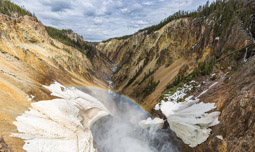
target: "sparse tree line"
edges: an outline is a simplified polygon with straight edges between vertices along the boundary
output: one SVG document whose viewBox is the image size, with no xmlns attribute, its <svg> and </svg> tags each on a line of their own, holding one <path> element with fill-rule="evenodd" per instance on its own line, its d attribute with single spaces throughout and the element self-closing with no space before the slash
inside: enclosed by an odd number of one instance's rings
<svg viewBox="0 0 255 152">
<path fill-rule="evenodd" d="M 151 26 L 141 30 L 139 31 L 147 31 L 147 33 L 151 33 L 157 30 L 158 30 L 170 22 L 174 20 L 187 17 L 195 18 L 202 17 L 200 18 L 205 18 L 214 13 L 215 13 L 219 23 L 217 24 L 223 23 L 223 27 L 230 23 L 230 20 L 235 16 L 240 18 L 243 22 L 244 27 L 248 27 L 250 22 L 250 18 L 251 14 L 254 14 L 255 12 L 254 6 L 249 5 L 248 1 L 246 0 L 217 0 L 209 5 L 209 1 L 207 1 L 205 5 L 199 6 L 197 10 L 192 12 L 186 11 L 179 11 L 168 17 L 159 23 L 159 24 Z M 217 31 L 220 32 L 220 31 L 221 30 Z"/>
<path fill-rule="evenodd" d="M 55 28 L 51 27 L 46 27 L 46 29 L 48 33 L 52 38 L 56 39 L 65 44 L 69 46 L 73 47 L 77 49 L 83 53 L 87 53 L 86 54 L 91 56 L 91 54 L 92 46 L 89 45 L 84 42 L 77 42 L 73 40 L 72 40 L 65 34 L 69 32 L 68 28 L 67 30 L 59 30 Z M 15 14 L 19 16 L 24 16 L 26 15 L 31 16 L 37 19 L 36 16 L 29 11 L 24 8 L 17 5 L 8 0 L 0 0 L 0 13 L 10 16 L 14 15 Z M 53 43 L 51 44 L 54 46 L 55 46 Z"/>
<path fill-rule="evenodd" d="M 181 10 L 166 18 L 158 24 L 140 30 L 137 32 L 141 32 L 145 31 L 148 35 L 149 34 L 160 29 L 167 24 L 172 21 L 177 19 L 189 17 L 190 18 L 204 18 L 204 19 L 212 14 L 216 14 L 217 23 L 215 26 L 216 35 L 219 35 L 226 26 L 231 23 L 231 18 L 232 20 L 235 16 L 241 19 L 242 22 L 245 29 L 249 27 L 250 21 L 250 16 L 255 13 L 255 6 L 250 5 L 250 1 L 249 3 L 248 0 L 216 0 L 210 4 L 208 0 L 205 5 L 200 6 L 194 11 L 185 11 Z M 115 38 L 113 39 L 124 39 L 128 38 L 133 35 L 128 35 L 124 36 Z M 111 40 L 110 38 L 109 40 L 105 40 L 107 41 Z"/>
<path fill-rule="evenodd" d="M 89 45 L 84 42 L 81 42 L 70 39 L 66 34 L 67 33 L 71 30 L 66 29 L 60 30 L 52 27 L 46 26 L 46 29 L 48 33 L 52 38 L 56 39 L 61 42 L 69 46 L 73 47 L 77 49 L 83 53 L 89 53 L 89 52 L 92 48 L 93 47 Z"/>
<path fill-rule="evenodd" d="M 24 15 L 32 16 L 36 18 L 36 16 L 29 11 L 24 8 L 17 5 L 13 3 L 8 0 L 0 0 L 0 13 L 5 14 L 9 16 L 11 16 L 13 13 L 17 13 L 18 16 L 26 16 Z"/>
</svg>

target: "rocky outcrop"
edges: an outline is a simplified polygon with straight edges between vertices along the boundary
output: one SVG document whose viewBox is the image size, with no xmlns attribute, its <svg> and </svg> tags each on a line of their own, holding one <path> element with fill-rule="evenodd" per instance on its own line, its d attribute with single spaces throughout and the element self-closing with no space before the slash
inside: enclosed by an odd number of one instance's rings
<svg viewBox="0 0 255 152">
<path fill-rule="evenodd" d="M 195 70 L 199 63 L 212 60 L 217 63 L 214 70 L 223 73 L 229 72 L 226 78 L 219 81 L 216 85 L 201 96 L 200 101 L 216 103 L 217 111 L 221 111 L 220 124 L 212 128 L 212 134 L 206 142 L 194 148 L 184 147 L 183 151 L 254 151 L 254 96 L 255 92 L 254 83 L 254 65 L 255 61 L 254 54 L 254 20 L 251 20 L 250 30 L 244 29 L 242 18 L 232 17 L 228 25 L 219 31 L 221 17 L 213 13 L 205 17 L 185 17 L 171 21 L 160 29 L 149 34 L 145 31 L 137 33 L 125 39 L 114 39 L 98 44 L 96 49 L 92 44 L 85 42 L 89 50 L 78 50 L 50 37 L 42 24 L 32 17 L 26 16 L 20 17 L 14 15 L 10 17 L 0 14 L 0 129 L 0 134 L 5 140 L 0 140 L 0 146 L 7 148 L 7 144 L 14 151 L 22 151 L 23 140 L 9 137 L 10 133 L 16 132 L 16 127 L 12 124 L 16 117 L 20 115 L 29 108 L 32 102 L 54 98 L 50 94 L 42 85 L 49 85 L 55 80 L 66 86 L 95 86 L 104 88 L 108 85 L 103 81 L 113 74 L 109 68 L 113 66 L 108 58 L 118 66 L 112 78 L 115 84 L 115 90 L 136 99 L 137 102 L 150 112 L 158 102 L 167 85 L 171 83 L 179 76 L 186 76 Z M 72 31 L 68 31 L 66 35 L 75 42 L 83 42 L 83 38 Z M 199 77 L 200 81 L 205 77 Z M 246 3 L 244 7 L 250 5 Z M 202 90 L 194 90 L 198 92 Z"/>
<path fill-rule="evenodd" d="M 72 40 L 77 41 L 75 42 L 80 42 L 84 41 L 83 36 L 81 36 L 74 32 L 70 29 L 68 30 L 66 30 L 66 35 Z"/>
<path fill-rule="evenodd" d="M 158 100 L 168 84 L 172 82 L 179 75 L 186 75 L 192 72 L 197 66 L 201 62 L 214 59 L 225 51 L 230 51 L 237 50 L 244 47 L 252 42 L 247 31 L 243 30 L 240 26 L 241 22 L 238 18 L 233 19 L 234 25 L 230 25 L 226 30 L 222 31 L 221 35 L 217 35 L 215 31 L 217 20 L 213 14 L 206 18 L 183 18 L 172 21 L 159 30 L 147 35 L 146 32 L 139 32 L 126 39 L 119 40 L 115 39 L 98 44 L 96 47 L 104 53 L 118 65 L 118 69 L 113 78 L 115 85 L 116 91 L 121 92 L 134 98 L 145 108 L 150 111 L 158 101 Z"/>
<path fill-rule="evenodd" d="M 10 133 L 16 132 L 16 127 L 12 124 L 16 117 L 28 109 L 31 103 L 41 100 L 51 99 L 50 92 L 41 86 L 44 85 L 50 85 L 53 81 L 57 81 L 67 86 L 95 86 L 105 88 L 107 87 L 107 83 L 102 80 L 112 74 L 110 68 L 111 64 L 107 58 L 103 56 L 102 52 L 97 52 L 96 48 L 92 48 L 89 56 L 81 51 L 69 46 L 65 45 L 57 40 L 51 38 L 48 34 L 43 25 L 34 18 L 29 16 L 17 17 L 11 17 L 1 14 L 0 15 L 0 94 L 1 98 L 0 103 L 0 135 L 4 138 L 6 143 L 15 151 L 21 152 L 22 150 L 23 141 L 17 138 L 9 137 Z"/>
<path fill-rule="evenodd" d="M 203 83 L 205 79 L 205 85 L 198 88 L 193 88 L 192 93 L 188 94 L 197 96 L 207 89 L 217 80 L 217 82 L 205 93 L 199 97 L 201 101 L 208 103 L 216 103 L 217 111 L 222 112 L 219 117 L 220 123 L 212 128 L 211 136 L 203 143 L 194 148 L 185 145 L 182 151 L 196 151 L 203 152 L 205 151 L 232 152 L 246 151 L 251 152 L 255 150 L 254 143 L 255 135 L 254 116 L 255 106 L 254 102 L 255 80 L 254 66 L 255 62 L 254 25 L 253 14 L 247 14 L 246 24 L 250 24 L 249 28 L 244 28 L 244 18 L 239 18 L 236 14 L 231 18 L 224 17 L 226 20 L 222 20 L 222 15 L 212 13 L 206 17 L 187 17 L 171 21 L 160 29 L 149 34 L 145 31 L 136 33 L 128 38 L 124 39 L 112 39 L 108 41 L 99 43 L 96 47 L 118 65 L 118 69 L 113 76 L 116 91 L 120 92 L 133 98 L 148 111 L 158 116 L 163 117 L 161 113 L 155 112 L 154 107 L 160 100 L 162 94 L 168 85 L 173 83 L 179 77 L 185 77 L 197 70 L 200 64 L 205 61 L 214 62 L 212 70 L 215 74 L 215 79 L 209 75 L 201 75 L 196 78 L 196 82 Z M 253 1 L 246 0 L 244 1 L 235 1 L 243 7 L 241 11 L 249 7 L 254 9 Z M 225 23 L 224 29 L 218 28 L 223 26 L 221 25 Z M 225 24 L 228 19 L 229 24 Z"/>
<path fill-rule="evenodd" d="M 187 146 L 185 147 L 184 151 L 204 152 L 204 151 L 227 152 L 236 152 L 245 151 L 250 152 L 254 151 L 255 147 L 254 143 L 255 141 L 255 113 L 254 115 L 255 107 L 255 66 L 254 68 L 255 61 L 255 57 L 253 57 L 248 60 L 246 64 L 238 68 L 236 72 L 229 73 L 227 77 L 221 81 L 206 93 L 201 96 L 200 99 L 205 102 L 216 103 L 217 108 L 216 110 L 222 112 L 219 118 L 220 124 L 212 128 L 212 133 L 208 140 L 200 145 L 193 149 L 192 149 Z"/>
<path fill-rule="evenodd" d="M 5 142 L 3 138 L 0 136 L 0 152 L 11 152 L 11 150 Z"/>
</svg>

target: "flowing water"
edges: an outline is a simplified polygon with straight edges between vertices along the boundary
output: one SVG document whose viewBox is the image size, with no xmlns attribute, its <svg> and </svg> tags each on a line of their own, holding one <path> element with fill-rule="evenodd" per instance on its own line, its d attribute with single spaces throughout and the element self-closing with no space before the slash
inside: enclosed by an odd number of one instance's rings
<svg viewBox="0 0 255 152">
<path fill-rule="evenodd" d="M 219 124 L 218 117 L 221 112 L 216 112 L 206 113 L 209 111 L 216 108 L 214 103 L 207 103 L 199 102 L 199 99 L 192 99 L 192 96 L 186 98 L 184 102 L 161 101 L 158 106 L 162 113 L 166 117 L 171 129 L 165 125 L 165 129 L 160 129 L 160 125 L 163 125 L 164 120 L 157 118 L 152 121 L 149 114 L 139 106 L 136 102 L 129 98 L 115 93 L 109 89 L 105 89 L 84 87 L 66 87 L 55 81 L 52 85 L 44 87 L 50 91 L 52 96 L 59 97 L 55 99 L 39 101 L 31 104 L 31 108 L 16 118 L 14 123 L 17 127 L 18 133 L 14 133 L 10 136 L 23 139 L 25 143 L 23 149 L 29 152 L 40 151 L 50 152 L 53 151 L 59 152 L 82 151 L 90 152 L 95 151 L 94 147 L 100 152 L 178 152 L 183 145 L 182 143 L 188 144 L 190 147 L 194 147 L 203 142 L 209 137 L 211 130 L 209 127 Z M 115 85 L 109 80 L 109 88 Z M 176 134 L 180 138 L 176 139 Z M 215 82 L 212 86 L 218 83 Z M 181 138 L 182 142 L 178 139 Z"/>
<path fill-rule="evenodd" d="M 81 88 L 79 89 L 99 99 L 109 110 L 112 114 L 109 116 L 102 118 L 93 124 L 92 129 L 91 127 L 95 147 L 97 148 L 99 152 L 175 152 L 179 151 L 179 142 L 174 133 L 167 126 L 167 129 L 162 129 L 158 130 L 155 128 L 142 129 L 139 125 L 139 121 L 147 118 L 150 115 L 134 102 L 126 97 L 117 94 L 106 90 L 98 89 Z"/>
<path fill-rule="evenodd" d="M 243 58 L 243 62 L 247 62 L 247 55 L 248 49 L 247 47 Z"/>
</svg>

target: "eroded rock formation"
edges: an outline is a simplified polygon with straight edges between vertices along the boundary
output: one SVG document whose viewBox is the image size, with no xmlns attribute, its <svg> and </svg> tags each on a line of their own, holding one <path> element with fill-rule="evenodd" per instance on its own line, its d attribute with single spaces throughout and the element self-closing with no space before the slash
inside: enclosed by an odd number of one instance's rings
<svg viewBox="0 0 255 152">
<path fill-rule="evenodd" d="M 16 138 L 8 137 L 11 133 L 16 132 L 16 127 L 12 124 L 16 117 L 20 115 L 29 108 L 31 103 L 41 100 L 51 99 L 50 92 L 41 86 L 44 85 L 49 85 L 55 80 L 67 86 L 99 86 L 103 88 L 108 85 L 102 80 L 112 74 L 110 68 L 111 64 L 107 58 L 106 58 L 93 47 L 89 57 L 80 51 L 72 47 L 65 45 L 57 40 L 50 37 L 42 24 L 34 18 L 29 16 L 17 17 L 10 17 L 6 15 L 0 14 L 0 85 L 0 94 L 1 98 L 0 103 L 0 134 L 5 140 L 8 145 L 15 151 L 23 151 L 22 149 L 23 141 Z"/>
</svg>

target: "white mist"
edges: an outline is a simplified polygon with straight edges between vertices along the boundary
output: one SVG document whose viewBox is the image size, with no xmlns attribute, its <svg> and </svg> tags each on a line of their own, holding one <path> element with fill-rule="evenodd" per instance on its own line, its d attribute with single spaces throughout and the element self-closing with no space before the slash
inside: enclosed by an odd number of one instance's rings
<svg viewBox="0 0 255 152">
<path fill-rule="evenodd" d="M 23 149 L 29 152 L 35 152 L 39 151 L 44 152 L 128 152 L 174 152 L 179 151 L 177 147 L 178 143 L 176 138 L 172 132 L 168 129 L 162 129 L 158 130 L 152 127 L 144 129 L 139 126 L 139 122 L 149 116 L 138 105 L 123 97 L 106 90 L 91 88 L 67 88 L 56 82 L 55 83 L 46 88 L 52 92 L 52 95 L 59 98 L 45 101 L 39 101 L 31 104 L 31 108 L 22 115 L 17 117 L 14 123 L 17 127 L 18 133 L 15 133 L 11 136 L 23 139 L 25 142 Z"/>
</svg>

